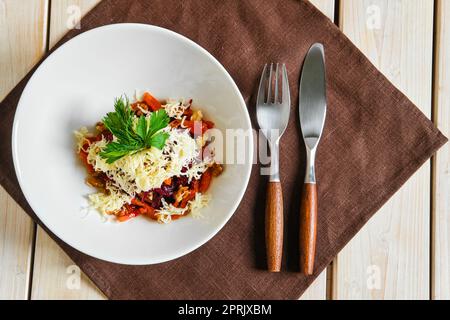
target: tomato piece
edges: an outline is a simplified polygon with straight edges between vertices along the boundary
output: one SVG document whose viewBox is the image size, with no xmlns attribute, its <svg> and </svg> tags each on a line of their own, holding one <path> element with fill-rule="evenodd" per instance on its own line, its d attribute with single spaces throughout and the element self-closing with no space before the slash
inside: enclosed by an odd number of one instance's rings
<svg viewBox="0 0 450 320">
<path fill-rule="evenodd" d="M 207 191 L 210 185 L 212 176 L 211 172 L 208 168 L 203 174 L 200 180 L 199 192 L 203 193 Z"/>
<path fill-rule="evenodd" d="M 153 207 L 149 206 L 147 208 L 146 206 L 146 211 L 145 215 L 146 215 L 150 218 L 156 220 L 157 220 L 157 216 L 155 212 L 155 209 Z"/>
<path fill-rule="evenodd" d="M 131 213 L 130 215 L 126 215 L 117 217 L 117 220 L 120 222 L 124 222 L 132 218 Z"/>
<path fill-rule="evenodd" d="M 79 156 L 81 160 L 86 167 L 88 171 L 88 173 L 92 173 L 91 174 L 95 172 L 94 167 L 89 163 L 87 159 L 88 153 L 82 150 L 79 152 Z"/>
<path fill-rule="evenodd" d="M 181 123 L 181 121 L 176 119 L 174 120 L 169 123 L 170 127 L 175 128 L 179 127 Z"/>
<path fill-rule="evenodd" d="M 214 128 L 215 125 L 214 122 L 207 120 L 205 120 L 203 121 L 208 129 L 210 129 Z"/>
<path fill-rule="evenodd" d="M 196 194 L 199 190 L 199 180 L 193 180 L 192 183 L 192 188 Z"/>
<path fill-rule="evenodd" d="M 145 205 L 145 203 L 136 198 L 134 198 L 131 200 L 131 204 L 136 205 L 142 207 L 146 206 Z"/>
<path fill-rule="evenodd" d="M 126 214 L 121 216 L 118 216 L 117 219 L 120 222 L 124 222 L 132 218 L 134 218 L 138 216 L 139 215 L 139 211 L 134 209 L 129 208 L 128 210 L 127 208 L 127 212 L 130 212 Z M 131 209 L 131 213 L 130 211 Z"/>
<path fill-rule="evenodd" d="M 87 154 L 88 156 L 87 152 L 86 152 L 82 150 L 79 152 L 79 156 L 83 163 L 86 164 L 87 162 Z"/>
<path fill-rule="evenodd" d="M 191 117 L 193 113 L 192 109 L 190 107 L 186 109 L 183 113 L 184 116 L 186 116 L 186 119 L 190 120 Z"/>
<path fill-rule="evenodd" d="M 151 111 L 156 111 L 160 109 L 162 107 L 160 102 L 148 92 L 145 92 L 143 96 L 143 99 L 146 104 L 153 110 Z"/>
<path fill-rule="evenodd" d="M 180 205 L 181 208 L 185 208 L 187 205 L 187 204 L 189 201 L 194 199 L 195 197 L 196 192 L 194 190 L 190 190 L 188 195 L 183 198 Z"/>
<path fill-rule="evenodd" d="M 185 120 L 183 123 L 185 127 L 189 128 L 190 133 L 196 136 L 202 135 L 209 129 L 207 123 L 204 121 L 199 121 Z M 200 128 L 200 132 L 198 132 L 199 130 Z"/>
<path fill-rule="evenodd" d="M 139 207 L 138 212 L 139 210 L 139 213 L 146 215 L 153 219 L 156 219 L 155 210 L 155 209 L 146 203 L 135 198 L 134 197 L 131 201 L 132 204 L 137 206 Z"/>
</svg>

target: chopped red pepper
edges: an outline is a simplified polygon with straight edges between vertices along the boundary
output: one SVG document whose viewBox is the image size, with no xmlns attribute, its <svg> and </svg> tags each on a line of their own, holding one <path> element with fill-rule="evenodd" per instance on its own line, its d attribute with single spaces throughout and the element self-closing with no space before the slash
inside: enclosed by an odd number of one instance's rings
<svg viewBox="0 0 450 320">
<path fill-rule="evenodd" d="M 203 174 L 200 180 L 199 192 L 203 193 L 207 191 L 210 185 L 211 181 L 212 174 L 210 168 L 203 173 Z"/>
<path fill-rule="evenodd" d="M 141 208 L 138 209 L 140 213 L 141 213 L 148 216 L 153 219 L 156 219 L 155 210 L 155 209 L 146 203 L 135 198 L 134 197 L 131 201 L 132 204 L 137 206 Z"/>
<path fill-rule="evenodd" d="M 124 222 L 128 220 L 137 216 L 135 213 L 130 213 L 130 214 L 122 216 L 117 217 L 117 220 L 120 222 Z"/>
<path fill-rule="evenodd" d="M 88 153 L 82 150 L 79 152 L 79 156 L 82 161 L 85 165 L 89 173 L 91 174 L 95 172 L 94 167 L 89 163 L 87 159 Z"/>
<path fill-rule="evenodd" d="M 162 107 L 160 102 L 148 92 L 145 92 L 143 96 L 143 99 L 146 104 L 153 110 L 151 111 L 156 111 L 160 109 Z"/>
<path fill-rule="evenodd" d="M 181 208 L 185 208 L 190 200 L 193 200 L 195 197 L 196 192 L 192 189 L 190 189 L 188 195 L 183 198 L 180 205 Z"/>
<path fill-rule="evenodd" d="M 170 127 L 175 128 L 179 127 L 181 123 L 181 120 L 178 120 L 176 119 L 174 120 L 169 123 Z"/>
<path fill-rule="evenodd" d="M 185 120 L 183 123 L 184 126 L 188 128 L 189 128 L 190 133 L 194 135 L 195 136 L 203 135 L 208 129 L 210 129 L 209 125 L 212 125 L 210 124 L 208 125 L 206 121 L 199 121 Z"/>
<path fill-rule="evenodd" d="M 208 129 L 214 128 L 215 125 L 214 122 L 207 120 L 203 120 L 203 121 L 206 125 Z"/>
<path fill-rule="evenodd" d="M 199 180 L 193 180 L 192 183 L 192 190 L 196 191 L 195 192 L 196 194 L 199 190 Z"/>
</svg>

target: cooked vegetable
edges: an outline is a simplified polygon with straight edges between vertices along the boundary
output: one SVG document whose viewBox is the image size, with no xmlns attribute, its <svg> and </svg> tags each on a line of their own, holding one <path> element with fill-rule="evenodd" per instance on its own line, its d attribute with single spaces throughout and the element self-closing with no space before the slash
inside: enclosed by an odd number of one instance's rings
<svg viewBox="0 0 450 320">
<path fill-rule="evenodd" d="M 149 93 L 147 92 L 145 92 L 143 96 L 143 99 L 148 106 L 154 111 L 160 110 L 162 106 L 161 106 L 160 102 Z"/>
<path fill-rule="evenodd" d="M 121 222 L 142 215 L 166 224 L 188 214 L 197 217 L 201 216 L 200 209 L 208 204 L 209 196 L 205 194 L 209 188 L 213 176 L 218 176 L 224 168 L 211 158 L 201 158 L 202 152 L 209 142 L 205 132 L 214 127 L 214 123 L 205 119 L 201 110 L 191 110 L 192 100 L 169 100 L 163 105 L 147 91 L 141 100 L 130 104 L 126 96 L 115 100 L 114 111 L 107 114 L 102 121 L 96 124 L 97 134 L 92 134 L 84 127 L 74 134 L 78 140 L 77 148 L 80 159 L 86 167 L 89 175 L 86 181 L 90 186 L 97 188 L 100 192 L 89 195 L 90 205 L 102 213 L 113 215 Z"/>
<path fill-rule="evenodd" d="M 211 171 L 210 169 L 209 169 L 205 171 L 202 176 L 200 182 L 199 192 L 203 193 L 207 191 L 210 185 L 212 176 Z"/>
</svg>

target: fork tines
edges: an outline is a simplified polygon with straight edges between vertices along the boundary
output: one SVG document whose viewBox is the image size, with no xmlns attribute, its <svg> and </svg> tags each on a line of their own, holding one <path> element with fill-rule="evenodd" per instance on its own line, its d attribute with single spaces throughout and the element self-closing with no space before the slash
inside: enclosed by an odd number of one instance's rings
<svg viewBox="0 0 450 320">
<path fill-rule="evenodd" d="M 274 64 L 270 62 L 270 65 L 266 64 L 264 67 L 261 78 L 258 94 L 258 99 L 257 103 L 265 104 L 266 103 L 283 103 L 283 101 L 288 101 L 285 99 L 289 99 L 289 92 L 288 77 L 286 68 L 285 64 L 281 64 L 281 73 L 280 70 L 280 64 L 276 63 L 274 69 Z M 279 82 L 280 76 L 282 79 L 281 91 L 279 87 Z M 280 97 L 280 90 L 281 92 L 281 100 Z M 274 88 L 272 91 L 272 86 Z"/>
</svg>

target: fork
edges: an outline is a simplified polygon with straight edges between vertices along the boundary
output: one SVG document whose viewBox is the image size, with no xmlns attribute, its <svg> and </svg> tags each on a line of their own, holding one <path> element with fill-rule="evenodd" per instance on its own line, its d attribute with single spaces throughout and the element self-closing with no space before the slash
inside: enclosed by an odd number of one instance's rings
<svg viewBox="0 0 450 320">
<path fill-rule="evenodd" d="M 260 127 L 269 144 L 270 150 L 270 177 L 267 189 L 267 194 L 265 214 L 265 232 L 267 263 L 268 270 L 272 272 L 279 272 L 281 269 L 281 265 L 283 245 L 283 204 L 282 189 L 280 181 L 279 168 L 279 147 L 280 139 L 284 132 L 288 124 L 290 109 L 290 96 L 288 78 L 285 64 L 281 66 L 281 73 L 278 62 L 273 73 L 273 64 L 265 65 L 262 74 L 259 87 L 257 99 L 257 119 Z M 282 81 L 281 90 L 279 90 L 279 77 Z M 278 92 L 281 91 L 281 98 Z"/>
</svg>

